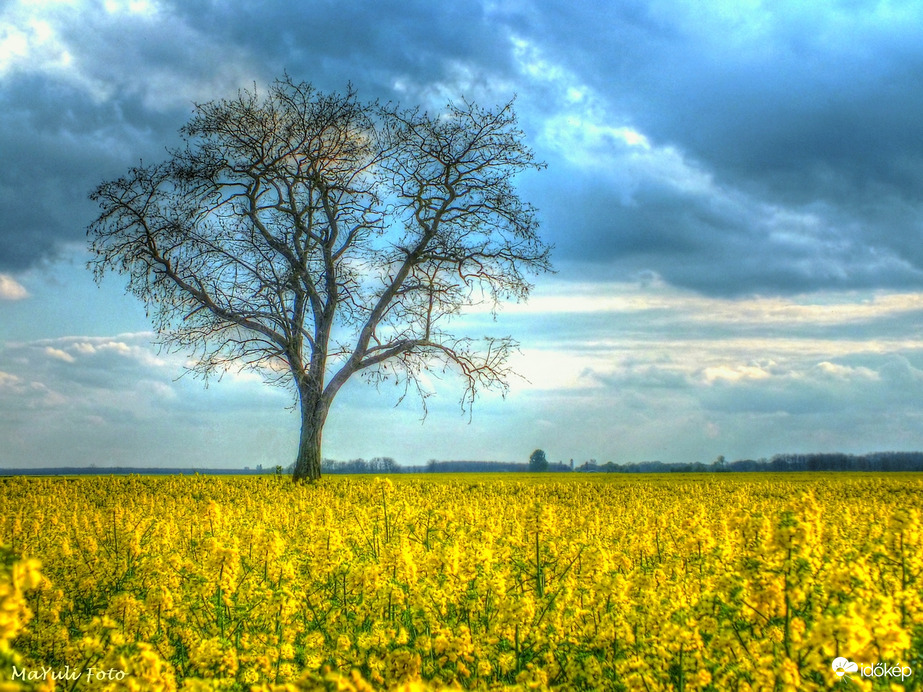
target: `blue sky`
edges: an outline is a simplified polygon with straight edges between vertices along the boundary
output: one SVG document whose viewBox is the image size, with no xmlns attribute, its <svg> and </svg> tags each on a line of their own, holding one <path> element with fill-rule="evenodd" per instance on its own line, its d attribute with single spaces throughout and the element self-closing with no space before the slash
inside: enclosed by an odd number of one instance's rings
<svg viewBox="0 0 923 692">
<path fill-rule="evenodd" d="M 923 6 L 915 2 L 558 2 L 554 1 L 265 3 L 134 0 L 7 2 L 0 5 L 0 376 L 0 466 L 107 465 L 251 466 L 291 462 L 299 425 L 288 392 L 266 386 L 251 374 L 230 374 L 208 385 L 183 374 L 185 355 L 157 352 L 144 310 L 113 276 L 97 288 L 86 268 L 86 227 L 95 215 L 88 191 L 139 162 L 162 160 L 196 103 L 226 96 L 288 73 L 323 90 L 343 90 L 351 81 L 363 99 L 393 100 L 434 109 L 463 96 L 491 106 L 513 97 L 529 143 L 549 168 L 518 180 L 523 196 L 537 206 L 558 273 L 539 278 L 529 303 L 509 306 L 496 318 L 472 313 L 458 327 L 474 336 L 511 334 L 522 343 L 508 397 L 482 396 L 470 421 L 457 404 L 462 386 L 451 377 L 433 381 L 428 417 L 409 399 L 396 409 L 397 393 L 353 382 L 337 397 L 324 435 L 325 455 L 339 459 L 387 455 L 406 465 L 434 458 L 524 461 L 539 446 L 554 460 L 706 462 L 798 451 L 866 451 L 923 448 L 923 50 Z"/>
</svg>

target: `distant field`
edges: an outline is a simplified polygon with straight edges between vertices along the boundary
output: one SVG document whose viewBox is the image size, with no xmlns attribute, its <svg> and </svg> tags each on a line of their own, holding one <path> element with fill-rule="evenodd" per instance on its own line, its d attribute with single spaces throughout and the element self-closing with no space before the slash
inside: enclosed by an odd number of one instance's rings
<svg viewBox="0 0 923 692">
<path fill-rule="evenodd" d="M 56 689 L 222 690 L 393 689 L 408 683 L 476 689 L 529 688 L 656 690 L 797 690 L 922 688 L 923 672 L 923 558 L 921 531 L 923 480 L 913 474 L 664 474 L 645 476 L 613 474 L 415 474 L 384 477 L 332 477 L 307 488 L 271 477 L 148 477 L 10 478 L 0 482 L 0 541 L 8 550 L 0 591 L 0 690 L 39 684 L 39 675 L 60 674 Z M 860 668 L 838 679 L 831 663 L 841 656 Z"/>
</svg>

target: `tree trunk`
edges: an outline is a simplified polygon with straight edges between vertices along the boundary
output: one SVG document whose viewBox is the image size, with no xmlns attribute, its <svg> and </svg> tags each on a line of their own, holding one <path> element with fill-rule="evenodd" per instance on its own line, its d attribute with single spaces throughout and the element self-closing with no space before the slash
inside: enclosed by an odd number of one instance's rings
<svg viewBox="0 0 923 692">
<path fill-rule="evenodd" d="M 302 391 L 300 397 L 302 419 L 299 445 L 293 473 L 293 481 L 298 482 L 318 480 L 321 476 L 322 450 L 322 432 L 327 412 L 327 404 L 319 394 Z"/>
</svg>

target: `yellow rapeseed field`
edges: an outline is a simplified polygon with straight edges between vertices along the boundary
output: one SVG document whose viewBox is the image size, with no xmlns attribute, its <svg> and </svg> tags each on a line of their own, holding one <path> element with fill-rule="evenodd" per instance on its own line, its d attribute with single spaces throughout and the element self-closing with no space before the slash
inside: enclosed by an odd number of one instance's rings
<svg viewBox="0 0 923 692">
<path fill-rule="evenodd" d="M 923 678 L 923 556 L 921 530 L 923 481 L 912 475 L 703 475 L 611 476 L 509 474 L 447 477 L 334 478 L 302 487 L 274 477 L 109 477 L 5 479 L 0 486 L 0 690 L 169 690 L 460 689 L 764 690 L 919 689 Z M 831 663 L 839 657 L 857 665 L 838 676 Z"/>
</svg>

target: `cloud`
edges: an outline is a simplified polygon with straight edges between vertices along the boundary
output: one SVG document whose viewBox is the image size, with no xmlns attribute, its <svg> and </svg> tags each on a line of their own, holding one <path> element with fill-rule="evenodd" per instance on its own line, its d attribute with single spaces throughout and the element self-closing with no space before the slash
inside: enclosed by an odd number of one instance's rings
<svg viewBox="0 0 923 692">
<path fill-rule="evenodd" d="M 7 300 L 11 301 L 24 299 L 29 295 L 25 288 L 9 275 L 0 273 L 0 300 Z"/>
<path fill-rule="evenodd" d="M 0 437 L 9 442 L 0 452 L 0 466 L 47 464 L 82 465 L 240 466 L 268 453 L 294 449 L 295 419 L 284 410 L 291 402 L 288 393 L 249 378 L 229 378 L 205 388 L 199 380 L 183 377 L 182 355 L 159 356 L 150 342 L 151 333 L 140 333 L 98 337 L 81 336 L 8 343 L 0 350 Z"/>
<path fill-rule="evenodd" d="M 877 380 L 881 378 L 880 373 L 870 368 L 861 366 L 855 367 L 824 361 L 816 365 L 818 371 L 831 378 L 839 380 L 853 380 L 858 379 Z"/>
<path fill-rule="evenodd" d="M 907 382 L 899 383 L 887 375 L 894 368 L 895 354 L 871 357 L 865 355 L 863 365 L 846 362 L 789 362 L 788 369 L 771 376 L 753 378 L 745 377 L 724 379 L 712 382 L 713 386 L 707 391 L 703 390 L 700 397 L 703 407 L 711 411 L 730 413 L 784 414 L 794 419 L 811 420 L 823 427 L 841 427 L 843 418 L 864 417 L 863 428 L 881 424 L 883 417 L 890 416 L 906 419 L 912 412 L 907 406 L 914 396 L 915 388 Z"/>
<path fill-rule="evenodd" d="M 54 347 L 46 347 L 43 352 L 50 357 L 67 363 L 73 363 L 77 361 L 72 355 L 65 351 Z"/>
<path fill-rule="evenodd" d="M 597 141 L 594 150 L 598 164 L 590 173 L 580 168 L 567 171 L 574 184 L 563 189 L 550 184 L 544 191 L 553 194 L 547 225 L 569 227 L 558 247 L 568 259 L 594 264 L 611 276 L 652 268 L 669 282 L 711 294 L 786 293 L 837 287 L 921 287 L 923 262 L 917 237 L 923 209 L 917 192 L 923 164 L 923 125 L 918 117 L 923 99 L 913 85 L 923 61 L 923 49 L 912 37 L 923 16 L 917 5 L 861 3 L 848 7 L 791 4 L 730 6 L 672 2 L 599 5 L 561 21 L 562 10 L 534 14 L 546 61 L 580 78 L 583 91 L 595 94 L 596 131 L 630 127 L 650 148 L 626 148 L 613 139 L 604 157 Z M 684 189 L 670 182 L 685 179 L 696 183 Z"/>
<path fill-rule="evenodd" d="M 0 172 L 0 201 L 5 211 L 5 224 L 0 229 L 0 269 L 23 270 L 59 255 L 69 242 L 84 243 L 84 231 L 96 211 L 85 197 L 99 181 L 120 175 L 132 164 L 164 158 L 165 148 L 178 144 L 177 130 L 188 119 L 193 103 L 230 95 L 241 87 L 261 86 L 288 71 L 294 78 L 312 80 L 322 89 L 344 89 L 349 81 L 359 87 L 362 98 L 402 99 L 441 107 L 447 98 L 488 96 L 491 101 L 507 101 L 515 90 L 494 80 L 509 58 L 501 28 L 489 21 L 485 10 L 437 6 L 427 2 L 280 6 L 217 5 L 191 2 L 105 2 L 37 3 L 15 0 L 0 10 L 5 31 L 0 46 L 0 146 L 11 165 Z"/>
<path fill-rule="evenodd" d="M 13 390 L 11 389 L 18 388 L 21 386 L 22 379 L 17 376 L 6 372 L 0 371 L 0 389 Z"/>
<path fill-rule="evenodd" d="M 921 295 L 855 291 L 815 293 L 784 297 L 746 298 L 709 297 L 655 283 L 573 283 L 557 280 L 539 287 L 528 303 L 511 306 L 499 315 L 497 329 L 519 334 L 524 343 L 569 350 L 573 357 L 588 354 L 616 356 L 629 349 L 653 361 L 665 353 L 705 368 L 727 366 L 726 354 L 733 354 L 736 361 L 746 364 L 759 354 L 760 363 L 780 357 L 808 357 L 833 362 L 832 358 L 860 353 L 896 352 L 923 348 L 921 336 L 906 326 L 923 318 Z M 470 329 L 488 329 L 489 321 L 479 315 Z"/>
<path fill-rule="evenodd" d="M 166 2 L 105 2 L 101 9 L 86 1 L 56 3 L 15 0 L 6 6 L 1 16 L 7 25 L 6 37 L 0 45 L 0 75 L 8 78 L 35 75 L 75 87 L 99 104 L 116 99 L 124 92 L 140 94 L 143 105 L 155 111 L 177 107 L 188 108 L 191 101 L 226 94 L 227 88 L 246 85 L 246 55 L 227 53 L 215 60 L 221 47 L 199 27 L 191 26 Z M 131 71 L 143 68 L 145 80 Z M 191 78 L 184 84 L 179 78 L 181 74 Z"/>
<path fill-rule="evenodd" d="M 790 294 L 821 289 L 868 288 L 915 290 L 923 286 L 923 249 L 918 241 L 923 205 L 917 194 L 923 166 L 923 97 L 915 86 L 923 52 L 912 28 L 923 21 L 923 12 L 912 3 L 805 6 L 794 3 L 733 7 L 674 0 L 664 3 L 483 2 L 459 7 L 421 2 L 346 3 L 287 7 L 164 2 L 32 3 L 17 0 L 1 11 L 8 28 L 0 45 L 1 148 L 18 164 L 0 176 L 0 202 L 8 212 L 8 225 L 0 230 L 0 267 L 20 271 L 60 252 L 64 242 L 79 242 L 94 210 L 84 197 L 94 184 L 139 161 L 162 158 L 195 101 L 201 102 L 289 73 L 335 90 L 352 80 L 364 98 L 396 98 L 433 107 L 463 95 L 485 102 L 507 101 L 514 93 L 530 141 L 550 167 L 542 174 L 523 178 L 523 189 L 540 204 L 546 235 L 557 245 L 557 259 L 566 275 L 610 279 L 652 270 L 669 283 L 712 295 Z"/>
<path fill-rule="evenodd" d="M 630 283 L 573 283 L 557 280 L 539 287 L 533 299 L 500 315 L 494 328 L 516 334 L 523 340 L 522 364 L 530 364 L 535 386 L 514 389 L 510 403 L 556 421 L 553 441 L 567 449 L 594 448 L 596 458 L 709 461 L 720 453 L 732 458 L 757 458 L 788 450 L 863 452 L 881 448 L 916 448 L 923 442 L 916 433 L 919 383 L 923 381 L 923 338 L 914 326 L 923 316 L 920 294 L 847 291 L 758 298 L 711 297 L 671 287 L 648 275 Z"/>
<path fill-rule="evenodd" d="M 702 376 L 705 382 L 709 384 L 713 384 L 717 381 L 738 382 L 744 380 L 760 380 L 772 377 L 768 371 L 757 365 L 718 365 L 705 368 L 702 372 Z"/>
</svg>

